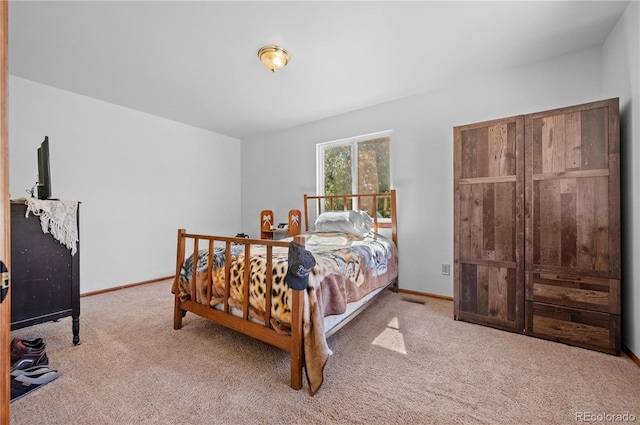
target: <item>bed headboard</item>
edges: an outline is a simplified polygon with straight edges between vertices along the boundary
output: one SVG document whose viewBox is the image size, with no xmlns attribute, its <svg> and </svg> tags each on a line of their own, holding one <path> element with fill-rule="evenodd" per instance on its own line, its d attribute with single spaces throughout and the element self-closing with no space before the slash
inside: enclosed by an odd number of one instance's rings
<svg viewBox="0 0 640 425">
<path fill-rule="evenodd" d="M 357 209 L 367 211 L 374 221 L 372 227 L 377 233 L 379 229 L 387 228 L 391 229 L 391 237 L 397 247 L 397 223 L 396 200 L 396 190 L 394 189 L 387 193 L 361 194 L 333 195 L 304 195 L 304 206 L 305 232 L 311 231 L 311 225 L 319 214 L 324 211 L 349 210 Z M 382 210 L 391 218 L 385 218 L 379 217 L 377 212 Z M 312 222 L 309 221 L 312 216 Z"/>
</svg>

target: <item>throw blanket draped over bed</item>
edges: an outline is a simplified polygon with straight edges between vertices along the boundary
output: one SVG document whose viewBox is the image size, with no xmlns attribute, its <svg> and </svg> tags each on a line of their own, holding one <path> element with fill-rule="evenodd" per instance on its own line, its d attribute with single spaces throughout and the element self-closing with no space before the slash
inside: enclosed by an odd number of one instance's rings
<svg viewBox="0 0 640 425">
<path fill-rule="evenodd" d="M 348 303 L 359 301 L 368 294 L 394 281 L 397 276 L 397 249 L 389 239 L 379 236 L 362 238 L 346 234 L 315 233 L 307 238 L 306 249 L 312 252 L 316 260 L 316 265 L 309 276 L 309 287 L 306 292 L 303 321 L 305 368 L 311 394 L 317 392 L 323 381 L 323 371 L 331 352 L 326 342 L 323 317 L 345 313 Z M 271 325 L 278 332 L 289 332 L 291 320 L 291 291 L 284 282 L 287 266 L 287 248 L 273 247 L 273 253 Z M 253 245 L 251 251 L 251 273 L 249 296 L 249 317 L 259 323 L 264 323 L 265 299 L 263 294 L 265 289 L 266 248 Z M 241 312 L 244 300 L 243 289 L 243 276 L 245 265 L 244 245 L 232 245 L 231 260 L 230 294 L 229 305 L 237 312 Z M 225 292 L 225 278 L 224 273 L 225 247 L 215 247 L 213 258 L 211 307 L 221 308 Z M 207 284 L 208 250 L 199 250 L 196 269 L 196 301 L 206 305 Z M 193 260 L 191 256 L 185 260 L 180 274 L 179 295 L 182 300 L 190 298 L 192 280 Z"/>
</svg>

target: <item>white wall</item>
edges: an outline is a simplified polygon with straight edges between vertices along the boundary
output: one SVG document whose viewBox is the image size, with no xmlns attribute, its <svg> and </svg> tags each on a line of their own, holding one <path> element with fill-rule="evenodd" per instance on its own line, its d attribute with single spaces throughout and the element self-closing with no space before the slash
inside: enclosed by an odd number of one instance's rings
<svg viewBox="0 0 640 425">
<path fill-rule="evenodd" d="M 621 154 L 622 228 L 623 281 L 622 290 L 622 325 L 623 341 L 636 355 L 640 356 L 640 267 L 637 262 L 640 257 L 640 225 L 636 222 L 640 208 L 640 41 L 640 3 L 631 2 L 603 46 L 603 94 L 608 97 L 620 97 L 621 131 Z"/>
<path fill-rule="evenodd" d="M 10 75 L 9 83 L 10 189 L 12 198 L 28 196 L 24 191 L 33 185 L 37 176 L 37 148 L 46 134 L 50 140 L 53 197 L 65 200 L 77 200 L 82 202 L 80 209 L 80 264 L 81 292 L 85 293 L 171 275 L 175 272 L 175 252 L 177 228 L 185 228 L 189 231 L 218 234 L 234 234 L 239 227 L 240 191 L 240 144 L 239 140 L 61 90 Z"/>
<path fill-rule="evenodd" d="M 453 264 L 453 126 L 599 100 L 601 96 L 601 49 L 595 48 L 517 69 L 508 70 L 462 83 L 457 86 L 406 98 L 301 126 L 274 134 L 242 141 L 242 225 L 245 232 L 257 235 L 260 209 L 273 209 L 278 222 L 290 208 L 302 208 L 303 193 L 315 193 L 315 147 L 318 143 L 392 128 L 392 184 L 398 191 L 398 242 L 401 253 L 399 277 L 400 288 L 447 296 L 453 295 L 452 276 L 441 276 L 441 264 Z M 281 161 L 279 153 L 285 153 Z"/>
</svg>

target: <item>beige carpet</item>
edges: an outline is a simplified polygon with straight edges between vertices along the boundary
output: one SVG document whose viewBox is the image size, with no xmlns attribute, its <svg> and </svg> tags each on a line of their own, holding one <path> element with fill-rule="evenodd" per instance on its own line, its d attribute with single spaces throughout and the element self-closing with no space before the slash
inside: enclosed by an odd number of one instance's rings
<svg viewBox="0 0 640 425">
<path fill-rule="evenodd" d="M 289 387 L 289 354 L 187 313 L 182 330 L 172 330 L 173 301 L 168 280 L 163 282 L 82 298 L 80 325 L 81 344 L 73 347 L 70 318 L 13 332 L 12 336 L 45 338 L 51 366 L 61 371 L 61 377 L 11 404 L 11 424 L 322 424 L 576 424 L 576 415 L 631 414 L 640 422 L 640 368 L 627 357 L 617 357 L 452 320 L 452 302 L 428 298 L 425 305 L 404 301 L 404 295 L 388 292 L 368 310 L 328 340 L 334 354 L 327 364 L 324 387 L 312 398 L 305 388 L 297 392 Z"/>
</svg>

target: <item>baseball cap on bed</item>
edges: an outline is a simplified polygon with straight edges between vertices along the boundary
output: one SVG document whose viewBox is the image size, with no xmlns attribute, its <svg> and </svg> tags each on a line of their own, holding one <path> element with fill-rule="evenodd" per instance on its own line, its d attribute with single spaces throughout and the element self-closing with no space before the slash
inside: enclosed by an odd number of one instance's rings
<svg viewBox="0 0 640 425">
<path fill-rule="evenodd" d="M 315 257 L 301 245 L 290 241 L 288 255 L 288 270 L 285 279 L 286 283 L 291 289 L 298 290 L 306 289 L 310 272 L 316 264 Z"/>
</svg>

